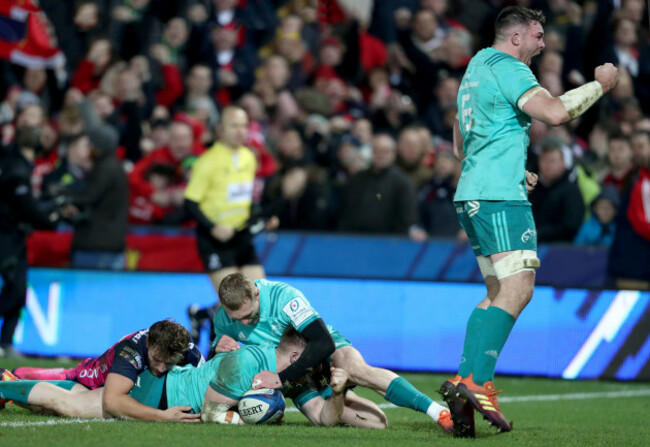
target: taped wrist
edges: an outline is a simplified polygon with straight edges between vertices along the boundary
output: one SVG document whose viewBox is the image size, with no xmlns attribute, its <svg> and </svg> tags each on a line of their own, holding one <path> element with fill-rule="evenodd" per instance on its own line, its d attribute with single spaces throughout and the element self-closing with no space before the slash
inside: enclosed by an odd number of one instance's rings
<svg viewBox="0 0 650 447">
<path fill-rule="evenodd" d="M 568 113 L 571 119 L 576 118 L 580 116 L 599 99 L 603 96 L 603 90 L 601 84 L 597 81 L 593 81 L 569 91 L 559 97 L 561 101 Z"/>
<path fill-rule="evenodd" d="M 210 401 L 205 401 L 201 411 L 201 421 L 205 423 L 209 422 L 221 424 L 238 424 L 240 417 L 237 412 L 230 410 L 230 407 L 226 404 Z"/>
</svg>

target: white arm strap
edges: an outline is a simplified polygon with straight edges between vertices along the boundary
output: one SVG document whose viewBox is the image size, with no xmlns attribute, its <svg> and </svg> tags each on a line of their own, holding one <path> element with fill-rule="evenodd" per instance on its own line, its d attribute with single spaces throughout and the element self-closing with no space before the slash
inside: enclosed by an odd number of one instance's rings
<svg viewBox="0 0 650 447">
<path fill-rule="evenodd" d="M 561 101 L 572 120 L 580 116 L 600 98 L 603 96 L 603 90 L 601 84 L 597 81 L 593 81 L 569 91 L 559 97 Z"/>
</svg>

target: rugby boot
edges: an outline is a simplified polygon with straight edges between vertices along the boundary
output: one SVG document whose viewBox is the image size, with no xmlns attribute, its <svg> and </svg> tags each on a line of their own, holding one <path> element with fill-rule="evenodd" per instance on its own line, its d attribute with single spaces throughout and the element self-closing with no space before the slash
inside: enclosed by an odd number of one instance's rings
<svg viewBox="0 0 650 447">
<path fill-rule="evenodd" d="M 437 420 L 438 425 L 442 428 L 445 433 L 450 434 L 454 433 L 454 424 L 449 411 L 445 409 L 441 411 L 439 416 Z"/>
<path fill-rule="evenodd" d="M 0 368 L 0 381 L 12 381 L 19 380 L 19 378 L 15 376 L 12 372 L 7 369 L 4 368 Z M 11 403 L 12 401 L 5 399 L 0 399 L 0 410 L 4 409 L 6 404 Z"/>
<path fill-rule="evenodd" d="M 502 391 L 496 391 L 492 382 L 486 382 L 482 387 L 473 382 L 473 373 L 466 378 L 462 379 L 456 388 L 458 392 L 459 397 L 463 399 L 477 411 L 481 413 L 485 419 L 495 426 L 502 432 L 507 432 L 512 430 L 512 425 L 509 423 L 501 412 L 498 404 L 497 395 Z"/>
<path fill-rule="evenodd" d="M 444 382 L 438 392 L 442 395 L 443 400 L 448 404 L 453 425 L 453 436 L 459 438 L 475 438 L 474 412 L 473 407 L 458 395 L 457 386 L 462 378 L 458 375 Z"/>
</svg>

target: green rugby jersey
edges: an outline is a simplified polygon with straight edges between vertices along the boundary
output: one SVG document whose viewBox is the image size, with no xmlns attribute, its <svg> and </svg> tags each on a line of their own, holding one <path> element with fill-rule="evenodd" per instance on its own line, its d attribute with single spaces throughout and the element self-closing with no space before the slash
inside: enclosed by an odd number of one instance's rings
<svg viewBox="0 0 650 447">
<path fill-rule="evenodd" d="M 266 344 L 277 345 L 285 329 L 291 324 L 299 333 L 311 323 L 320 317 L 318 313 L 313 309 L 303 293 L 286 283 L 261 280 L 254 281 L 260 292 L 260 318 L 256 325 L 245 325 L 229 318 L 222 306 L 214 316 L 215 344 L 223 335 L 227 335 L 246 344 L 261 345 Z"/>
<path fill-rule="evenodd" d="M 528 66 L 514 57 L 493 48 L 487 48 L 478 52 L 471 60 L 460 85 L 457 101 L 460 130 L 464 139 L 463 147 L 465 158 L 462 163 L 462 172 L 455 196 L 454 201 L 485 200 L 528 201 L 525 179 L 525 168 L 531 121 L 530 117 L 518 108 L 517 103 L 524 93 L 540 85 Z"/>
<path fill-rule="evenodd" d="M 167 373 L 165 386 L 163 387 L 165 377 L 158 378 L 152 375 L 148 370 L 140 374 L 133 389 L 129 393 L 133 398 L 146 405 L 157 407 L 161 400 L 163 389 L 166 389 L 167 407 L 190 405 L 193 413 L 200 413 L 205 394 L 209 386 L 219 393 L 235 400 L 239 400 L 251 387 L 253 376 L 265 369 L 276 373 L 277 365 L 275 346 L 244 346 L 238 350 L 219 354 L 199 367 L 189 365 L 182 367 L 176 367 Z"/>
</svg>

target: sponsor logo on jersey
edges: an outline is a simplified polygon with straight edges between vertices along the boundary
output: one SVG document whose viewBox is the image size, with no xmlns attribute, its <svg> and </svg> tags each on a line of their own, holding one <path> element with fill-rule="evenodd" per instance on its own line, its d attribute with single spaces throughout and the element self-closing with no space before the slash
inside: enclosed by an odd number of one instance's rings
<svg viewBox="0 0 650 447">
<path fill-rule="evenodd" d="M 526 243 L 531 242 L 535 240 L 537 236 L 536 231 L 530 228 L 529 228 L 522 234 L 521 238 L 521 242 Z"/>
<path fill-rule="evenodd" d="M 95 369 L 84 369 L 79 373 L 79 377 L 82 378 L 98 378 L 99 376 L 99 372 Z"/>
<path fill-rule="evenodd" d="M 294 326 L 298 327 L 308 319 L 316 314 L 303 297 L 296 297 L 284 306 L 283 311 L 291 320 Z"/>
<path fill-rule="evenodd" d="M 247 182 L 235 183 L 229 184 L 227 188 L 227 201 L 230 203 L 237 203 L 248 202 L 252 201 L 253 187 L 253 181 Z"/>
</svg>

